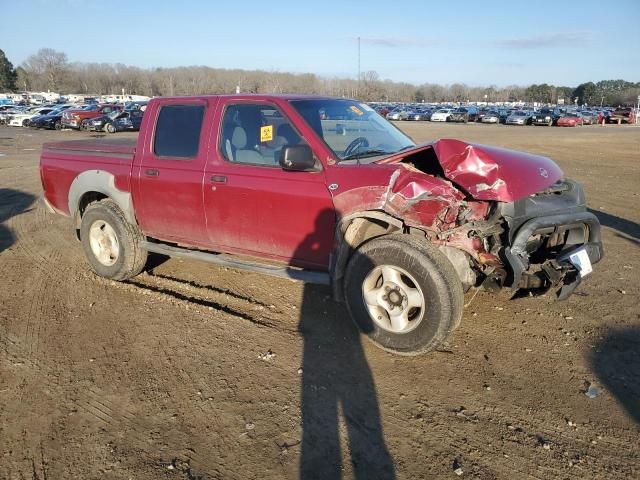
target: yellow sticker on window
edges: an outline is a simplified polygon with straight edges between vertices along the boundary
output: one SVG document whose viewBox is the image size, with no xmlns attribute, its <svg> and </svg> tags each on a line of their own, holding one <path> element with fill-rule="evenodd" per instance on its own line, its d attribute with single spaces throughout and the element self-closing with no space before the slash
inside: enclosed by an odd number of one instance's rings
<svg viewBox="0 0 640 480">
<path fill-rule="evenodd" d="M 353 112 L 362 117 L 363 113 L 360 109 L 353 105 L 350 108 Z"/>
<path fill-rule="evenodd" d="M 273 127 L 272 125 L 268 125 L 266 126 L 262 126 L 260 130 L 260 141 L 263 142 L 267 142 L 273 140 Z"/>
</svg>

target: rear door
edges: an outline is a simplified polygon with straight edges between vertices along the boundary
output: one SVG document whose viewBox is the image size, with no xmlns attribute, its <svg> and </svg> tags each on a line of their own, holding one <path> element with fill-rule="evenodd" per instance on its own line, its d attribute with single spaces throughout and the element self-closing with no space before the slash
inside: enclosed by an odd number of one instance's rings
<svg viewBox="0 0 640 480">
<path fill-rule="evenodd" d="M 204 246 L 208 245 L 202 194 L 203 174 L 207 156 L 204 139 L 206 135 L 204 126 L 211 111 L 209 104 L 217 99 L 173 99 L 161 102 L 145 114 L 152 116 L 145 132 L 142 151 L 136 153 L 138 164 L 134 169 L 137 186 L 137 200 L 136 211 L 140 225 L 146 234 L 158 239 L 197 246 Z"/>
</svg>

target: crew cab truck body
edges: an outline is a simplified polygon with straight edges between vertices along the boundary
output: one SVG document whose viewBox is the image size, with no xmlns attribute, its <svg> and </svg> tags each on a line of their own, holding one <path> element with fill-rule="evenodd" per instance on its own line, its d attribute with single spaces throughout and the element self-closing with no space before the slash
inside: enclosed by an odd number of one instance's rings
<svg viewBox="0 0 640 480">
<path fill-rule="evenodd" d="M 91 268 L 99 275 L 121 281 L 143 270 L 148 252 L 187 257 L 288 278 L 330 284 L 336 300 L 345 301 L 355 323 L 376 345 L 399 354 L 416 354 L 434 349 L 454 331 L 462 316 L 463 292 L 471 288 L 553 291 L 561 298 L 567 298 L 602 255 L 599 222 L 586 208 L 581 185 L 564 177 L 560 168 L 548 158 L 449 139 L 417 145 L 369 107 L 352 100 L 307 96 L 234 95 L 151 99 L 137 139 L 78 141 L 45 144 L 41 158 L 41 174 L 45 201 L 51 210 L 71 218 Z M 327 118 L 323 111 L 341 112 L 345 114 Z"/>
</svg>

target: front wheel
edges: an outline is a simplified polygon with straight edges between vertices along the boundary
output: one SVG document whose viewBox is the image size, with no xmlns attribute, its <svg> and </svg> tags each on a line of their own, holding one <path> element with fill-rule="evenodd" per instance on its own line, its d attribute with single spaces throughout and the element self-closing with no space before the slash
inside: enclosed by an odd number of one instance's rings
<svg viewBox="0 0 640 480">
<path fill-rule="evenodd" d="M 463 287 L 452 264 L 443 254 L 424 240 L 403 235 L 393 235 L 369 241 L 355 251 L 348 264 L 345 281 L 345 295 L 347 306 L 352 318 L 363 333 L 378 346 L 390 352 L 405 355 L 416 355 L 433 350 L 443 343 L 460 323 L 463 307 Z"/>
<path fill-rule="evenodd" d="M 80 237 L 85 255 L 93 271 L 103 277 L 115 280 L 125 280 L 136 275 L 142 271 L 147 259 L 147 251 L 139 247 L 144 238 L 138 227 L 129 223 L 120 209 L 113 201 L 106 199 L 88 206 L 83 215 L 80 228 Z"/>
<path fill-rule="evenodd" d="M 115 126 L 111 123 L 107 123 L 105 127 L 106 132 L 110 134 L 112 134 L 116 132 L 116 130 Z"/>
</svg>

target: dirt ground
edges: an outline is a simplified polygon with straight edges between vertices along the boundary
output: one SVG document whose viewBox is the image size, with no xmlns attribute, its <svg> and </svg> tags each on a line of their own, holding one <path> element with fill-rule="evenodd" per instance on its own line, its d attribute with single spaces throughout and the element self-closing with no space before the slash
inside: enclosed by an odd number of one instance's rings
<svg viewBox="0 0 640 480">
<path fill-rule="evenodd" d="M 567 302 L 559 303 L 548 297 L 509 299 L 509 294 L 468 296 L 463 322 L 446 349 L 424 356 L 408 358 L 388 354 L 358 336 L 343 307 L 331 302 L 328 288 L 295 283 L 184 260 L 153 258 L 147 272 L 124 284 L 105 280 L 90 273 L 67 219 L 47 213 L 42 203 L 38 166 L 39 150 L 44 140 L 88 137 L 80 132 L 43 132 L 0 126 L 0 479 L 217 479 L 374 478 L 585 479 L 640 478 L 640 128 L 618 126 L 562 128 L 404 123 L 400 124 L 416 141 L 452 137 L 544 154 L 556 160 L 569 176 L 584 183 L 589 204 L 603 223 L 606 257 Z M 584 393 L 590 385 L 601 390 L 594 399 Z"/>
</svg>

